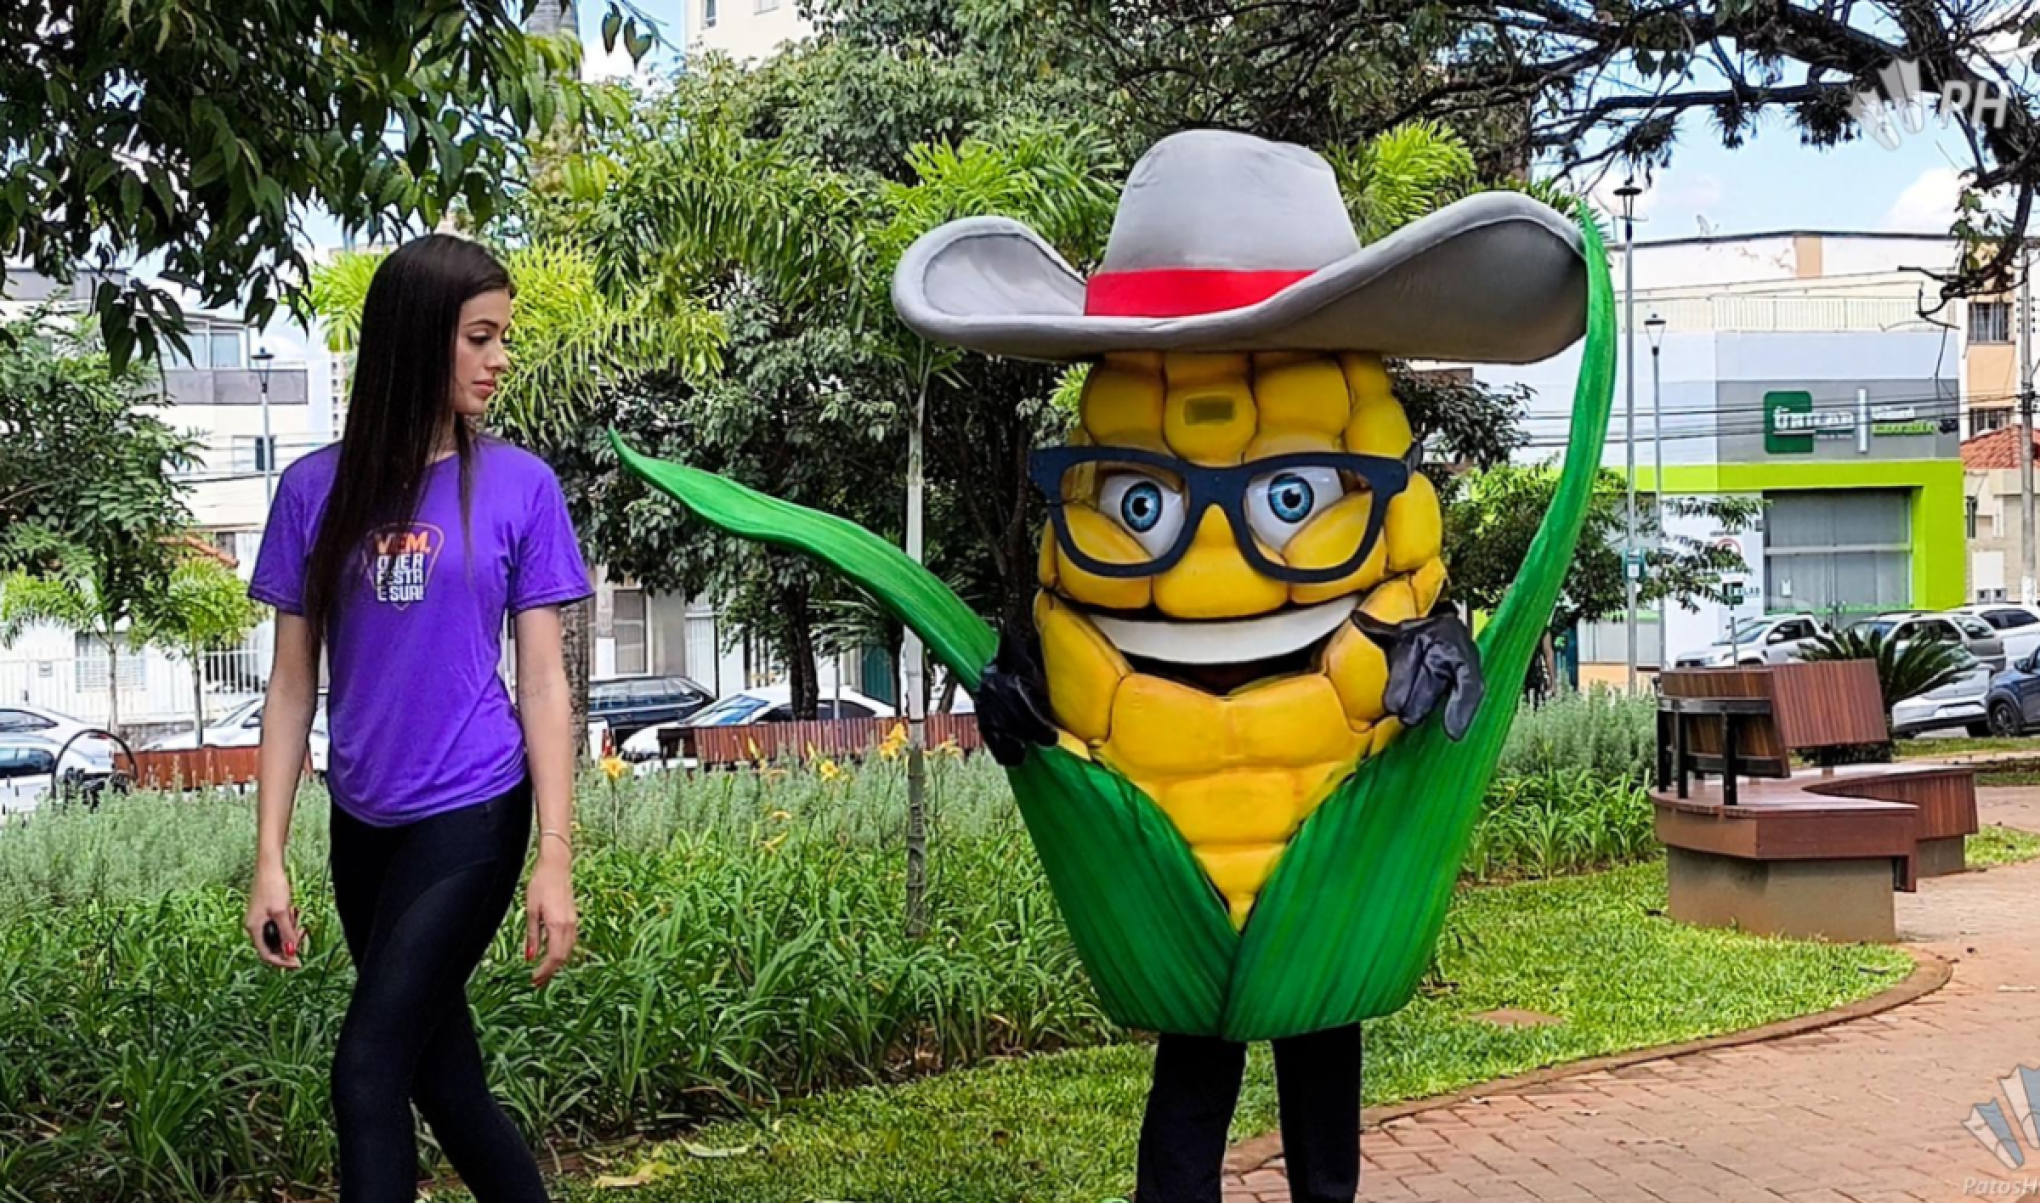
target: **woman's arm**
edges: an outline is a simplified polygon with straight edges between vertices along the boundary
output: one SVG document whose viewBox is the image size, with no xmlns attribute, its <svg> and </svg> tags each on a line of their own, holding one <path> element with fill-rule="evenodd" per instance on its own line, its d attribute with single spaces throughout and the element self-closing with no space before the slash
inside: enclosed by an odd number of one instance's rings
<svg viewBox="0 0 2040 1203">
<path fill-rule="evenodd" d="M 276 967 L 298 969 L 302 938 L 296 922 L 285 856 L 295 796 L 308 754 L 307 742 L 317 703 L 319 640 L 310 623 L 300 616 L 279 611 L 276 618 L 275 651 L 264 705 L 258 768 L 257 858 L 245 926 L 263 961 Z M 283 941 L 280 952 L 271 952 L 263 939 L 263 927 L 274 921 Z"/>
<path fill-rule="evenodd" d="M 575 746 L 563 653 L 562 625 L 558 606 L 536 606 L 515 616 L 516 676 L 519 714 L 524 735 L 538 818 L 538 859 L 527 892 L 527 961 L 544 951 L 544 959 L 534 973 L 534 984 L 542 986 L 568 961 L 577 936 L 577 918 L 571 882 L 571 850 Z"/>
</svg>

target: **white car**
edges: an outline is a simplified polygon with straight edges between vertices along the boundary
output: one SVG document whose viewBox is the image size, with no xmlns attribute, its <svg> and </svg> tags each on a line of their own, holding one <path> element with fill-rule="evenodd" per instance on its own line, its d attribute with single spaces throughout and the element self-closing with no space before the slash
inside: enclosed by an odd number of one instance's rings
<svg viewBox="0 0 2040 1203">
<path fill-rule="evenodd" d="M 1998 602 L 1974 604 L 1956 608 L 1952 613 L 1971 615 L 1983 621 L 1996 631 L 2004 646 L 2007 663 L 2017 662 L 2040 648 L 2040 608 L 2019 603 Z"/>
<path fill-rule="evenodd" d="M 264 698 L 259 697 L 244 703 L 204 730 L 200 739 L 188 731 L 168 736 L 150 745 L 150 750 L 188 750 L 200 746 L 228 748 L 254 747 L 260 744 Z M 314 772 L 321 774 L 327 772 L 329 753 L 327 698 L 321 694 L 308 738 L 309 753 Z"/>
<path fill-rule="evenodd" d="M 1988 698 L 1994 673 L 1988 665 L 1970 655 L 1967 668 L 1955 681 L 1932 690 L 1900 701 L 1892 707 L 1892 727 L 1894 735 L 1906 737 L 1951 727 L 1969 729 L 1987 733 Z"/>
<path fill-rule="evenodd" d="M 1797 659 L 1803 646 L 1827 632 L 1827 626 L 1808 612 L 1774 614 L 1737 623 L 1729 635 L 1705 648 L 1680 654 L 1674 662 L 1677 668 L 1785 663 Z"/>
<path fill-rule="evenodd" d="M 756 723 L 793 721 L 790 685 L 775 685 L 731 693 L 682 721 L 647 728 L 632 735 L 617 752 L 623 760 L 643 762 L 658 761 L 661 756 L 660 731 L 674 732 L 687 727 L 735 726 Z M 824 692 L 818 700 L 817 719 L 897 718 L 895 708 L 861 693 L 847 690 Z"/>
<path fill-rule="evenodd" d="M 39 806 L 54 782 L 92 794 L 104 789 L 116 776 L 110 745 L 102 740 L 80 740 L 65 748 L 64 742 L 35 733 L 0 734 L 0 816 L 31 811 Z"/>
<path fill-rule="evenodd" d="M 33 736 L 48 740 L 60 747 L 83 733 L 100 729 L 93 725 L 56 711 L 23 703 L 0 703 L 0 737 L 15 735 Z M 88 735 L 74 743 L 75 748 L 91 748 L 97 758 L 109 760 L 115 753 L 115 744 L 104 736 Z"/>
</svg>

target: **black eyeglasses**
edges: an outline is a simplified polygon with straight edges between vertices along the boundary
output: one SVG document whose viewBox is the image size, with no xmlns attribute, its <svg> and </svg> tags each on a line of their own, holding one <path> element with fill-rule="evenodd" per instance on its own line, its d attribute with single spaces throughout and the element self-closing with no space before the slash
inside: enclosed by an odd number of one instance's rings
<svg viewBox="0 0 2040 1203">
<path fill-rule="evenodd" d="M 1421 461 L 1421 445 L 1413 442 L 1405 459 L 1341 452 L 1295 452 L 1224 467 L 1203 467 L 1173 456 L 1135 448 L 1096 446 L 1062 447 L 1034 451 L 1030 458 L 1030 479 L 1046 498 L 1060 548 L 1079 569 L 1104 578 L 1132 578 L 1163 573 L 1183 559 L 1207 509 L 1216 505 L 1228 520 L 1241 553 L 1256 570 L 1272 579 L 1299 584 L 1327 583 L 1345 578 L 1365 563 L 1379 541 L 1389 501 L 1404 490 Z M 1268 557 L 1261 543 L 1278 546 L 1357 487 L 1362 484 L 1371 498 L 1362 535 L 1341 562 L 1328 567 L 1299 567 Z M 1080 500 L 1118 533 L 1102 536 L 1119 546 L 1106 548 L 1098 533 L 1074 530 L 1070 502 Z M 1131 559 L 1120 534 L 1140 549 Z"/>
</svg>

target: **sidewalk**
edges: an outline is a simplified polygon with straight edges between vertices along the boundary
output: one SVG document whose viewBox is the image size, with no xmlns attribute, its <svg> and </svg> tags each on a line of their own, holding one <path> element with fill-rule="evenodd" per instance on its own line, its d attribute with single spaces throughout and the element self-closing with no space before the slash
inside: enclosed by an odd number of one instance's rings
<svg viewBox="0 0 2040 1203">
<path fill-rule="evenodd" d="M 2040 1150 L 2026 1149 L 2027 1168 L 2011 1174 L 1961 1126 L 1975 1104 L 1998 1095 L 1997 1081 L 2021 1063 L 2040 1067 L 2040 861 L 1923 882 L 1919 894 L 1897 896 L 1900 938 L 1958 963 L 1952 982 L 1932 995 L 1883 1014 L 1776 1041 L 1650 1062 L 1425 1111 L 1364 1132 L 1362 1200 L 1601 1201 L 1605 1203 L 1889 1203 L 2040 1194 Z M 1978 790 L 1981 821 L 2040 830 L 2040 788 Z M 1227 1203 L 1287 1203 L 1280 1154 L 1261 1167 L 1242 1170 L 1227 1180 Z"/>
</svg>

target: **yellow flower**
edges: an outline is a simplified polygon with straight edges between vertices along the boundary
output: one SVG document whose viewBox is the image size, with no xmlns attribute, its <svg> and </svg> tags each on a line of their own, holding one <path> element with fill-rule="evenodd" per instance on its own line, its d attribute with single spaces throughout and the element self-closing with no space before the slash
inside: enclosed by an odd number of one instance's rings
<svg viewBox="0 0 2040 1203">
<path fill-rule="evenodd" d="M 768 819 L 775 822 L 782 822 L 790 820 L 791 816 L 790 812 L 784 809 L 778 809 L 773 811 L 768 815 Z"/>
<path fill-rule="evenodd" d="M 775 851 L 786 839 L 789 833 L 784 831 L 762 842 L 761 847 L 767 851 Z"/>
<path fill-rule="evenodd" d="M 906 748 L 909 742 L 908 730 L 905 724 L 895 723 L 877 749 L 882 757 L 889 760 L 898 757 Z"/>
<path fill-rule="evenodd" d="M 629 764 L 620 758 L 612 756 L 603 759 L 601 763 L 601 769 L 610 781 L 614 782 L 629 773 Z"/>
<path fill-rule="evenodd" d="M 835 781 L 844 775 L 842 770 L 833 759 L 823 759 L 818 764 L 817 771 L 823 781 Z"/>
</svg>

